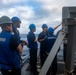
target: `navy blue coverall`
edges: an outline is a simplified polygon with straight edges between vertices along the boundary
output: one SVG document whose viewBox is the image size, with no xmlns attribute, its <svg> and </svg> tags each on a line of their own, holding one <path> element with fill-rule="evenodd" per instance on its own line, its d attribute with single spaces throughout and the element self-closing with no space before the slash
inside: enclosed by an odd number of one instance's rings
<svg viewBox="0 0 76 75">
<path fill-rule="evenodd" d="M 17 26 L 12 26 L 13 32 L 14 34 L 17 38 L 20 43 L 21 41 L 20 40 L 20 36 L 19 32 L 16 27 Z"/>
<path fill-rule="evenodd" d="M 40 55 L 41 63 L 41 67 L 42 67 L 46 59 L 46 54 L 47 56 L 46 51 L 46 40 L 41 41 L 39 41 L 41 39 L 42 39 L 46 38 L 47 34 L 48 33 L 42 32 L 38 35 L 38 39 L 39 43 L 40 42 Z"/>
<path fill-rule="evenodd" d="M 47 52 L 49 54 L 50 51 L 50 52 L 54 44 L 55 41 L 56 39 L 56 36 L 52 35 L 52 34 L 48 35 L 48 37 L 46 38 L 46 50 L 47 50 Z M 50 66 L 49 71 L 47 72 L 47 75 L 50 75 L 50 73 L 51 73 L 51 75 L 56 75 L 56 72 L 57 72 L 57 55 L 55 56 L 54 60 L 53 60 L 52 65 Z M 51 72 L 52 72 L 52 73 Z"/>
<path fill-rule="evenodd" d="M 33 75 L 37 75 L 37 50 L 38 46 L 37 42 L 35 42 L 36 37 L 35 36 L 34 32 L 30 31 L 27 36 L 28 44 L 30 55 L 30 59 L 31 71 L 33 71 Z"/>
</svg>

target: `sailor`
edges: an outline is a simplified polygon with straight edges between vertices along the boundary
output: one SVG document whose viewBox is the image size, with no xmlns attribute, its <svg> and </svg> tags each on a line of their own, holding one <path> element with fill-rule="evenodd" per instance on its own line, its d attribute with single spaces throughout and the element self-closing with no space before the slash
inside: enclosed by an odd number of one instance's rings
<svg viewBox="0 0 76 75">
<path fill-rule="evenodd" d="M 28 43 L 24 40 L 20 40 L 20 34 L 17 28 L 20 28 L 21 20 L 17 17 L 15 16 L 11 18 L 11 19 L 13 23 L 13 25 L 12 26 L 14 35 L 18 38 L 19 42 L 22 43 L 22 47 L 24 45 L 28 45 Z"/>
<path fill-rule="evenodd" d="M 11 35 L 12 29 L 12 22 L 10 18 L 6 16 L 2 16 L 0 19 L 0 25 L 2 30 L 0 34 L 0 65 L 1 71 L 3 75 L 21 75 L 20 62 L 19 54 L 23 53 L 22 52 L 22 47 L 20 43 L 18 41 L 16 37 L 12 34 Z"/>
<path fill-rule="evenodd" d="M 38 40 L 40 43 L 40 55 L 41 63 L 41 67 L 42 67 L 46 59 L 46 43 L 45 39 L 48 34 L 47 32 L 48 30 L 48 26 L 45 24 L 43 24 L 42 27 L 43 31 L 38 35 Z"/>
<path fill-rule="evenodd" d="M 36 26 L 34 24 L 30 24 L 29 27 L 30 31 L 27 36 L 28 44 L 30 55 L 30 62 L 31 70 L 33 73 L 33 75 L 37 75 L 37 49 L 38 47 L 37 40 L 34 33 L 36 30 Z"/>
<path fill-rule="evenodd" d="M 55 42 L 56 38 L 57 37 L 53 34 L 54 32 L 54 30 L 51 26 L 48 30 L 48 36 L 46 38 L 46 46 L 47 54 L 48 56 Z M 49 70 L 46 75 L 50 75 L 51 72 L 51 75 L 56 75 L 57 69 L 57 53 L 53 61 L 51 66 L 50 66 Z"/>
</svg>

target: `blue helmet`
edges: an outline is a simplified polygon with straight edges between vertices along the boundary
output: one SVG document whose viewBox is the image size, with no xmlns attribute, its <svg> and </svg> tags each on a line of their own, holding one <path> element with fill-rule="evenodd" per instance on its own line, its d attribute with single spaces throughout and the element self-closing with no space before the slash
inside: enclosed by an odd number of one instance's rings
<svg viewBox="0 0 76 75">
<path fill-rule="evenodd" d="M 43 24 L 42 27 L 43 28 L 48 28 L 47 24 Z"/>
<path fill-rule="evenodd" d="M 29 29 L 31 30 L 32 29 L 36 29 L 36 26 L 34 24 L 30 24 Z"/>
<path fill-rule="evenodd" d="M 17 17 L 16 18 L 15 16 L 11 18 L 12 22 L 19 21 L 21 24 L 21 20 Z"/>
<path fill-rule="evenodd" d="M 53 34 L 54 33 L 54 29 L 51 27 L 48 28 L 48 33 L 51 34 L 49 33 Z"/>
</svg>

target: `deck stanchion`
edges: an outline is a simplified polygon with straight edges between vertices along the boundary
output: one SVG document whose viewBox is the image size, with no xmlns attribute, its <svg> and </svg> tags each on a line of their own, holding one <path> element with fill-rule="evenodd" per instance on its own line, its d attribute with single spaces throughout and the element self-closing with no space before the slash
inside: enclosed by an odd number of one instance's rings
<svg viewBox="0 0 76 75">
<path fill-rule="evenodd" d="M 76 49 L 75 51 L 76 47 L 76 7 L 63 7 L 62 11 L 63 9 L 62 16 L 62 23 L 63 27 L 67 26 L 68 30 L 66 31 L 68 31 L 67 42 L 67 48 L 66 52 L 65 65 L 65 72 L 64 70 L 65 75 L 72 75 L 74 70 L 74 65 L 75 53 Z"/>
</svg>

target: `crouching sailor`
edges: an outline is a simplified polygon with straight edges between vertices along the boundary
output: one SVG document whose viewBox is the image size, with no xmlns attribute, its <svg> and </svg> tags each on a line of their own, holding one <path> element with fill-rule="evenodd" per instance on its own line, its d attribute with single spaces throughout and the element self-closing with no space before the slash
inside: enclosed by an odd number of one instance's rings
<svg viewBox="0 0 76 75">
<path fill-rule="evenodd" d="M 17 41 L 17 37 L 16 39 L 15 37 L 12 33 L 11 35 L 12 29 L 12 22 L 10 18 L 6 16 L 2 16 L 0 19 L 0 24 L 2 31 L 0 34 L 0 65 L 1 71 L 3 75 L 21 75 L 20 62 L 19 53 L 21 53 L 22 52 L 22 48 L 21 44 Z"/>
</svg>

